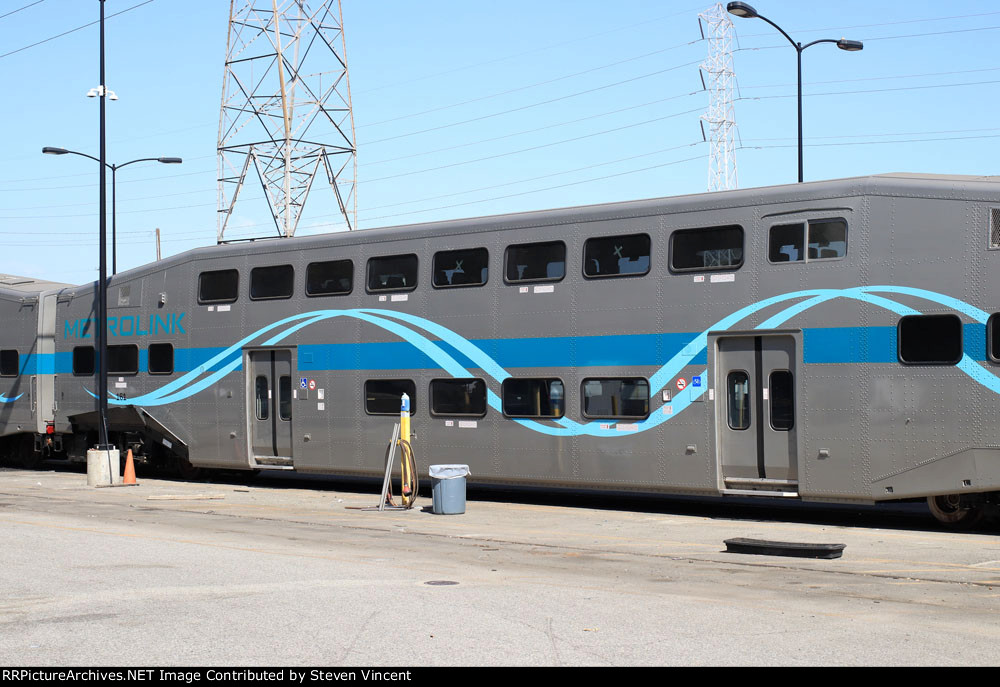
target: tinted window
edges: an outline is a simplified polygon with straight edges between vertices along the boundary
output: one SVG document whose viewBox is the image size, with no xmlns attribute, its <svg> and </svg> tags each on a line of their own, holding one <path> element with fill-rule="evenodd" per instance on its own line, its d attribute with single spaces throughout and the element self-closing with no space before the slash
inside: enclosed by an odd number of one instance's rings
<svg viewBox="0 0 1000 687">
<path fill-rule="evenodd" d="M 847 236 L 847 222 L 842 219 L 823 219 L 808 221 L 808 241 L 806 245 L 806 223 L 781 224 L 772 226 L 769 235 L 769 261 L 774 262 L 794 262 L 806 260 L 817 260 L 837 258 L 846 256 Z"/>
<path fill-rule="evenodd" d="M 173 372 L 174 364 L 174 348 L 172 344 L 168 343 L 155 343 L 148 346 L 148 372 L 151 374 L 169 374 Z"/>
<path fill-rule="evenodd" d="M 19 371 L 19 354 L 17 350 L 12 349 L 0 350 L 0 376 L 7 376 L 5 377 L 17 376 Z"/>
<path fill-rule="evenodd" d="M 646 379 L 584 379 L 583 384 L 583 412 L 586 417 L 607 418 L 645 418 L 649 413 L 649 385 Z"/>
<path fill-rule="evenodd" d="M 991 360 L 996 362 L 1000 362 L 1000 332 L 997 324 L 1000 319 L 1000 314 L 994 314 L 988 319 L 987 330 L 987 336 L 988 354 Z"/>
<path fill-rule="evenodd" d="M 378 291 L 409 291 L 416 288 L 418 264 L 417 256 L 413 254 L 372 258 L 368 262 L 368 290 L 373 292 Z"/>
<path fill-rule="evenodd" d="M 791 372 L 786 370 L 775 370 L 770 375 L 769 388 L 770 410 L 770 421 L 773 429 L 779 431 L 787 431 L 792 429 L 794 425 L 794 398 L 793 377 Z"/>
<path fill-rule="evenodd" d="M 415 412 L 416 408 L 415 382 L 408 380 L 386 380 L 368 380 L 365 384 L 365 409 L 368 414 L 379 415 L 399 415 L 401 408 L 401 397 L 404 392 L 409 396 L 411 417 Z"/>
<path fill-rule="evenodd" d="M 962 357 L 962 323 L 957 315 L 922 315 L 906 316 L 900 319 L 898 329 L 898 351 L 899 359 L 902 363 L 952 365 L 958 363 Z"/>
<path fill-rule="evenodd" d="M 250 285 L 250 296 L 252 300 L 291 298 L 294 288 L 294 271 L 291 265 L 256 267 L 251 270 Z"/>
<path fill-rule="evenodd" d="M 642 275 L 648 273 L 650 268 L 650 236 L 643 234 L 635 235 L 588 239 L 585 244 L 584 253 L 584 274 L 588 277 L 634 275 Z"/>
<path fill-rule="evenodd" d="M 232 302 L 237 301 L 238 293 L 239 272 L 234 269 L 208 272 L 204 272 L 199 275 L 199 303 Z"/>
<path fill-rule="evenodd" d="M 437 287 L 462 286 L 475 286 L 487 283 L 488 275 L 489 254 L 486 248 L 479 248 L 467 250 L 446 251 L 435 253 L 433 260 L 433 285 Z"/>
<path fill-rule="evenodd" d="M 269 408 L 270 404 L 268 376 L 260 375 L 255 378 L 255 415 L 258 420 L 267 420 L 269 417 Z"/>
<path fill-rule="evenodd" d="M 514 417 L 530 417 L 559 418 L 564 415 L 564 400 L 565 396 L 563 382 L 557 379 L 520 379 L 508 378 L 502 384 L 503 414 Z"/>
<path fill-rule="evenodd" d="M 441 379 L 432 381 L 430 386 L 431 402 L 431 412 L 435 415 L 462 415 L 483 416 L 486 412 L 486 391 L 485 382 L 480 379 Z"/>
<path fill-rule="evenodd" d="M 744 371 L 733 371 L 727 375 L 727 395 L 728 421 L 729 427 L 735 430 L 746 430 L 750 425 L 750 403 L 751 403 L 748 374 Z"/>
<path fill-rule="evenodd" d="M 77 375 L 93 375 L 95 372 L 95 355 L 93 346 L 84 346 L 73 348 L 73 373 Z"/>
<path fill-rule="evenodd" d="M 287 375 L 279 376 L 278 399 L 278 409 L 279 419 L 286 421 L 291 420 L 292 408 L 291 377 Z"/>
<path fill-rule="evenodd" d="M 671 236 L 671 265 L 673 270 L 705 270 L 737 268 L 743 264 L 743 228 L 737 225 L 675 231 Z"/>
<path fill-rule="evenodd" d="M 561 242 L 540 243 L 516 245 L 507 248 L 505 260 L 505 274 L 507 282 L 536 281 L 559 281 L 565 276 L 565 245 Z"/>
<path fill-rule="evenodd" d="M 138 345 L 113 345 L 107 347 L 108 355 L 108 374 L 137 374 L 139 366 Z"/>
<path fill-rule="evenodd" d="M 350 294 L 353 288 L 353 263 L 350 259 L 324 262 L 310 263 L 307 268 L 306 285 L 306 292 L 308 296 Z"/>
</svg>

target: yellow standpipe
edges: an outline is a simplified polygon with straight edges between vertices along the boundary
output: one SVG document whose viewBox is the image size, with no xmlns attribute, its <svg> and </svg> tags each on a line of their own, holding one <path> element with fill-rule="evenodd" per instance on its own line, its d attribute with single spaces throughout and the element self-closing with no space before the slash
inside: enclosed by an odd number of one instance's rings
<svg viewBox="0 0 1000 687">
<path fill-rule="evenodd" d="M 410 447 L 410 398 L 405 392 L 401 398 L 400 427 L 400 435 L 399 442 L 401 449 L 401 496 L 403 505 L 408 506 L 412 501 L 414 497 L 412 486 L 414 476 L 410 472 L 411 464 L 406 458 L 406 452 Z"/>
</svg>

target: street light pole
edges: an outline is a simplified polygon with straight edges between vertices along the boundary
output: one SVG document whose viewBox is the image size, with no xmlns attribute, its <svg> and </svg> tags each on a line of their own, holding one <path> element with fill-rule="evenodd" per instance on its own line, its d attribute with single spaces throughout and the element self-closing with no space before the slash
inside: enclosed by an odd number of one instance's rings
<svg viewBox="0 0 1000 687">
<path fill-rule="evenodd" d="M 99 183 L 99 282 L 98 286 L 99 304 L 97 335 L 99 355 L 97 384 L 99 423 L 99 440 L 97 450 L 108 451 L 112 449 L 108 440 L 108 425 L 107 421 L 108 407 L 107 384 L 108 361 L 107 348 L 107 272 L 106 249 L 106 156 L 105 111 L 106 90 L 105 83 L 105 25 L 104 0 L 100 0 L 100 90 Z"/>
<path fill-rule="evenodd" d="M 807 48 L 820 43 L 835 43 L 839 49 L 852 52 L 863 50 L 863 42 L 845 39 L 821 39 L 804 44 L 795 41 L 779 26 L 759 13 L 751 6 L 743 2 L 728 2 L 727 11 L 736 16 L 746 18 L 759 18 L 772 26 L 782 34 L 797 51 L 797 100 L 798 122 L 798 182 L 803 183 L 803 108 L 802 85 L 802 53 Z"/>
<path fill-rule="evenodd" d="M 182 164 L 182 159 L 178 157 L 158 157 L 156 158 L 141 158 L 117 165 L 105 162 L 104 166 L 112 171 L 112 275 L 117 274 L 116 259 L 116 173 L 118 169 L 137 162 L 154 161 L 166 164 Z M 60 148 L 47 146 L 42 149 L 42 153 L 55 155 L 72 154 L 82 156 L 100 163 L 99 159 L 87 154 Z"/>
</svg>

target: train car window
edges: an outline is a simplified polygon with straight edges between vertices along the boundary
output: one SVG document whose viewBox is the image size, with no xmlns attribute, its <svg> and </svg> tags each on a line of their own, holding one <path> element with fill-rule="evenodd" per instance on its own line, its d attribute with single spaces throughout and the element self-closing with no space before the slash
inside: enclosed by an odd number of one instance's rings
<svg viewBox="0 0 1000 687">
<path fill-rule="evenodd" d="M 503 414 L 510 417 L 551 418 L 561 418 L 564 414 L 564 402 L 565 394 L 563 382 L 557 379 L 521 379 L 507 378 L 502 385 Z"/>
<path fill-rule="evenodd" d="M 486 389 L 485 382 L 481 379 L 437 379 L 430 382 L 431 410 L 431 415 L 464 416 L 476 416 L 481 417 L 486 414 Z"/>
<path fill-rule="evenodd" d="M 847 246 L 847 222 L 843 218 L 811 220 L 807 223 L 802 222 L 790 224 L 775 225 L 770 228 L 768 258 L 772 263 L 809 261 L 840 258 L 846 256 Z M 806 235 L 808 226 L 808 241 Z"/>
<path fill-rule="evenodd" d="M 801 223 L 791 224 L 775 225 L 771 227 L 769 241 L 769 258 L 771 262 L 792 262 L 804 260 L 805 256 L 803 248 L 805 233 L 805 224 Z"/>
<path fill-rule="evenodd" d="M 137 374 L 139 369 L 139 353 L 138 346 L 134 344 L 126 345 L 111 345 L 107 347 L 108 357 L 108 374 Z"/>
<path fill-rule="evenodd" d="M 403 291 L 412 291 L 417 287 L 418 261 L 416 254 L 409 254 L 405 255 L 387 256 L 368 259 L 368 292 Z"/>
<path fill-rule="evenodd" d="M 0 376 L 7 377 L 17 377 L 19 370 L 19 352 L 15 349 L 9 349 L 5 350 L 0 350 Z"/>
<path fill-rule="evenodd" d="M 432 283 L 435 288 L 441 288 L 485 285 L 488 280 L 489 252 L 485 247 L 465 250 L 445 251 L 434 253 L 432 270 L 433 274 Z"/>
<path fill-rule="evenodd" d="M 905 316 L 900 319 L 897 332 L 898 342 L 898 357 L 900 362 L 907 364 L 954 365 L 961 360 L 963 353 L 962 323 L 958 316 L 951 314 L 942 315 L 919 315 Z"/>
<path fill-rule="evenodd" d="M 742 266 L 744 259 L 744 230 L 739 224 L 714 227 L 680 230 L 673 232 L 670 239 L 671 269 L 675 271 L 700 271 L 737 269 Z"/>
<path fill-rule="evenodd" d="M 73 347 L 73 356 L 72 361 L 74 375 L 93 375 L 95 372 L 95 352 L 93 346 Z"/>
<path fill-rule="evenodd" d="M 255 415 L 258 420 L 267 420 L 269 417 L 269 407 L 270 403 L 269 394 L 269 384 L 268 377 L 264 375 L 258 375 L 255 380 Z"/>
<path fill-rule="evenodd" d="M 340 260 L 311 263 L 307 266 L 306 283 L 306 292 L 308 296 L 340 295 L 350 294 L 353 289 L 353 260 Z"/>
<path fill-rule="evenodd" d="M 147 366 L 149 374 L 156 375 L 173 373 L 174 367 L 174 348 L 172 344 L 168 343 L 153 343 L 148 346 L 148 362 Z"/>
<path fill-rule="evenodd" d="M 285 421 L 291 420 L 292 414 L 292 408 L 291 377 L 287 375 L 279 376 L 278 404 L 279 419 Z"/>
<path fill-rule="evenodd" d="M 747 430 L 750 425 L 750 405 L 751 401 L 748 372 L 740 370 L 729 372 L 727 379 L 727 391 L 728 423 L 730 428 L 736 430 Z"/>
<path fill-rule="evenodd" d="M 995 362 L 1000 362 L 1000 332 L 997 328 L 997 323 L 1000 322 L 1000 313 L 995 313 L 989 319 L 987 325 L 987 350 L 990 359 Z"/>
<path fill-rule="evenodd" d="M 199 286 L 198 297 L 199 303 L 217 303 L 236 302 L 238 295 L 239 271 L 234 269 L 204 272 L 199 275 Z"/>
<path fill-rule="evenodd" d="M 365 411 L 371 415 L 399 415 L 401 408 L 401 397 L 404 392 L 408 395 L 410 403 L 410 411 L 411 417 L 416 411 L 416 386 L 412 380 L 400 379 L 374 379 L 365 381 Z"/>
<path fill-rule="evenodd" d="M 294 268 L 290 265 L 256 267 L 251 270 L 250 283 L 250 300 L 285 299 L 289 298 L 293 295 L 294 287 Z"/>
<path fill-rule="evenodd" d="M 770 418 L 771 427 L 777 431 L 790 431 L 794 426 L 794 395 L 793 376 L 790 370 L 776 370 L 771 372 L 769 380 Z"/>
<path fill-rule="evenodd" d="M 508 246 L 505 257 L 505 277 L 507 282 L 548 281 L 561 281 L 565 275 L 565 258 L 566 248 L 563 242 L 530 243 Z"/>
<path fill-rule="evenodd" d="M 817 260 L 839 258 L 846 256 L 847 244 L 847 222 L 842 219 L 824 219 L 822 220 L 810 220 L 809 224 L 807 256 L 809 260 Z"/>
<path fill-rule="evenodd" d="M 583 392 L 583 415 L 589 418 L 618 419 L 645 419 L 649 414 L 649 382 L 642 378 L 631 378 L 629 379 L 584 379 L 582 384 Z"/>
<path fill-rule="evenodd" d="M 647 234 L 631 235 L 588 239 L 585 243 L 583 272 L 586 277 L 642 276 L 648 273 L 650 269 L 651 240 Z"/>
</svg>

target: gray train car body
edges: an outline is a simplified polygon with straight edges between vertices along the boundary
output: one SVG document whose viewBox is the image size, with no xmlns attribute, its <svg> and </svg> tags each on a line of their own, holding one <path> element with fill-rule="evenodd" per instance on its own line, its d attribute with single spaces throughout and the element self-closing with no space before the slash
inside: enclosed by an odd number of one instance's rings
<svg viewBox="0 0 1000 687">
<path fill-rule="evenodd" d="M 947 519 L 1000 493 L 1000 348 L 992 337 L 1000 295 L 1000 183 L 987 178 L 886 175 L 209 247 L 116 275 L 109 286 L 111 429 L 121 447 L 154 456 L 176 455 L 199 467 L 292 470 L 347 475 L 379 475 L 400 391 L 412 394 L 414 445 L 420 463 L 466 463 L 476 483 L 713 495 L 731 494 L 864 503 L 912 497 L 936 498 Z M 54 390 L 54 429 L 72 458 L 92 443 L 95 411 L 93 338 L 94 284 L 60 290 L 54 301 L 54 347 L 45 378 Z"/>
</svg>

